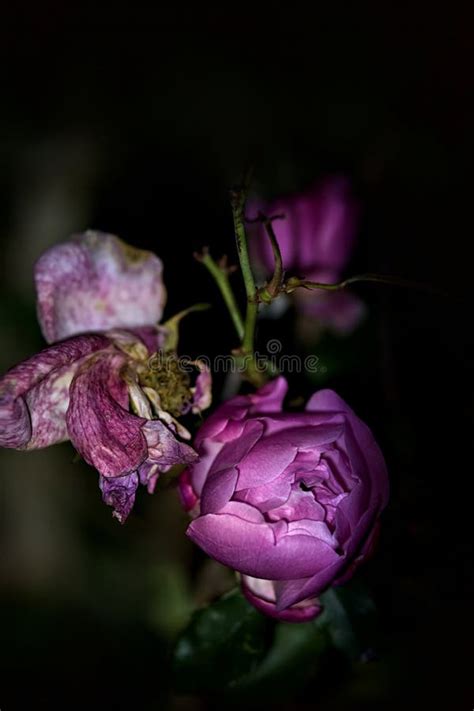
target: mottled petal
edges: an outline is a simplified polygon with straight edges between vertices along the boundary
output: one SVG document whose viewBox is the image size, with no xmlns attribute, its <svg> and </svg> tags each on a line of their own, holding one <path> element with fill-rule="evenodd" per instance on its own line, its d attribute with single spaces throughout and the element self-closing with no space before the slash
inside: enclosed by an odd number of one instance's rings
<svg viewBox="0 0 474 711">
<path fill-rule="evenodd" d="M 195 415 L 210 407 L 212 400 L 212 378 L 209 368 L 201 361 L 195 361 L 195 365 L 199 368 L 200 372 L 196 380 L 195 386 L 193 390 L 192 411 Z"/>
<path fill-rule="evenodd" d="M 130 329 L 133 334 L 142 341 L 148 350 L 149 354 L 153 354 L 160 351 L 164 347 L 167 336 L 167 329 L 162 326 L 142 326 L 144 327 Z"/>
<path fill-rule="evenodd" d="M 38 315 L 44 336 L 50 343 L 78 333 L 109 330 L 115 328 L 136 328 L 152 325 L 160 320 L 167 295 L 162 280 L 162 264 L 157 255 L 131 247 L 113 235 L 88 231 L 50 249 L 41 256 L 35 267 L 35 278 L 38 300 Z"/>
<path fill-rule="evenodd" d="M 103 476 L 110 477 L 119 476 L 133 472 L 144 462 L 147 456 L 147 442 L 142 430 L 145 420 L 132 414 L 127 410 L 128 396 L 126 383 L 121 377 L 121 370 L 126 367 L 127 361 L 126 356 L 120 353 L 104 353 L 89 361 L 76 373 L 70 388 L 70 402 L 67 414 L 67 425 L 71 440 L 78 451 L 88 463 L 96 468 Z"/>
<path fill-rule="evenodd" d="M 195 460 L 198 455 L 192 447 L 185 443 L 180 441 L 167 426 L 158 420 L 153 420 L 145 423 L 142 430 L 145 437 L 148 449 L 147 459 L 147 463 L 158 464 L 159 470 L 162 472 L 168 471 L 172 466 L 179 464 L 189 464 Z"/>
<path fill-rule="evenodd" d="M 96 352 L 110 348 L 110 341 L 106 337 L 97 335 L 75 337 L 48 348 L 13 368 L 0 379 L 0 446 L 16 448 L 29 448 L 44 447 L 67 438 L 65 415 L 69 400 L 69 385 L 75 372 L 86 359 Z"/>
<path fill-rule="evenodd" d="M 147 460 L 139 468 L 140 482 L 147 487 L 148 493 L 153 493 L 160 474 L 168 471 L 174 466 L 178 465 L 189 464 L 197 458 L 197 453 L 187 444 L 179 440 L 162 422 L 154 420 L 146 423 L 142 428 L 147 442 L 148 450 Z"/>
<path fill-rule="evenodd" d="M 16 398 L 8 393 L 2 393 L 0 396 L 0 446 L 7 448 L 15 448 L 20 449 L 26 447 L 31 437 L 31 424 L 29 412 L 23 397 Z"/>
<path fill-rule="evenodd" d="M 99 485 L 102 492 L 103 501 L 114 509 L 113 514 L 119 521 L 120 523 L 124 523 L 131 511 L 133 507 L 135 499 L 135 495 L 139 482 L 139 478 L 138 473 L 134 472 L 127 475 L 111 478 L 100 476 L 99 481 Z"/>
<path fill-rule="evenodd" d="M 148 494 L 153 494 L 159 477 L 161 473 L 158 464 L 147 461 L 139 467 L 138 471 L 139 475 L 140 483 L 147 488 Z"/>
<path fill-rule="evenodd" d="M 140 482 L 147 487 L 148 493 L 153 493 L 160 474 L 167 471 L 172 467 L 179 464 L 189 464 L 197 458 L 196 452 L 188 445 L 180 441 L 162 422 L 154 420 L 146 423 L 142 429 L 147 442 L 148 450 L 147 460 L 139 468 Z M 195 501 L 190 507 L 194 505 Z"/>
<path fill-rule="evenodd" d="M 76 362 L 75 364 L 61 368 L 42 381 L 25 395 L 25 400 L 31 420 L 31 437 L 26 445 L 27 449 L 41 448 L 67 440 L 68 436 L 66 421 L 66 414 L 69 403 L 69 391 L 71 382 L 80 363 Z"/>
</svg>

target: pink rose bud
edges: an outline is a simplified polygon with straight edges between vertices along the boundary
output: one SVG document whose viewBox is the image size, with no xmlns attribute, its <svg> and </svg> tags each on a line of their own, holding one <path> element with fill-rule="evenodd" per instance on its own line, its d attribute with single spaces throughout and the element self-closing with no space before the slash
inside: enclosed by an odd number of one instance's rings
<svg viewBox="0 0 474 711">
<path fill-rule="evenodd" d="M 313 618 L 322 610 L 317 597 L 331 585 L 346 580 L 371 550 L 378 526 L 378 518 L 388 499 L 388 479 L 384 459 L 369 429 L 337 394 L 329 390 L 321 390 L 313 395 L 302 413 L 283 412 L 282 403 L 287 387 L 284 378 L 278 378 L 252 395 L 236 397 L 223 405 L 204 423 L 194 442 L 200 458 L 188 467 L 181 480 L 181 494 L 184 505 L 195 516 L 186 533 L 212 558 L 240 572 L 244 595 L 262 612 L 286 621 L 303 621 Z"/>
</svg>

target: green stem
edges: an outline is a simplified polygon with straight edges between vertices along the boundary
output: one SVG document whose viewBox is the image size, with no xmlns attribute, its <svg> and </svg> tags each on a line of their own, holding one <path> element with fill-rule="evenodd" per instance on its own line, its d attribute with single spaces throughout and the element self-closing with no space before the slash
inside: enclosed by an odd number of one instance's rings
<svg viewBox="0 0 474 711">
<path fill-rule="evenodd" d="M 233 292 L 230 284 L 227 272 L 219 266 L 208 252 L 203 251 L 203 253 L 194 255 L 206 267 L 214 279 L 221 293 L 227 307 L 237 334 L 240 341 L 242 341 L 244 334 L 244 325 L 242 317 Z"/>
<path fill-rule="evenodd" d="M 244 209 L 246 197 L 246 187 L 231 191 L 231 203 L 233 215 L 234 227 L 236 241 L 238 254 L 247 297 L 247 305 L 243 336 L 242 341 L 242 350 L 246 353 L 251 354 L 254 350 L 255 329 L 256 325 L 258 310 L 258 293 L 253 274 L 251 269 L 247 239 L 244 222 Z"/>
<path fill-rule="evenodd" d="M 286 293 L 290 293 L 299 287 L 305 288 L 311 290 L 316 290 L 320 289 L 325 290 L 334 291 L 343 289 L 355 283 L 368 282 L 379 283 L 431 292 L 440 294 L 441 292 L 429 286 L 408 280 L 391 276 L 368 273 L 351 277 L 340 282 L 331 284 L 315 282 L 294 277 L 289 279 L 286 283 L 285 288 Z"/>
<path fill-rule="evenodd" d="M 275 298 L 280 294 L 284 275 L 281 251 L 274 231 L 271 219 L 266 219 L 264 223 L 267 234 L 270 240 L 274 259 L 274 272 L 271 280 L 266 287 L 266 289 L 270 295 L 271 298 Z"/>
</svg>

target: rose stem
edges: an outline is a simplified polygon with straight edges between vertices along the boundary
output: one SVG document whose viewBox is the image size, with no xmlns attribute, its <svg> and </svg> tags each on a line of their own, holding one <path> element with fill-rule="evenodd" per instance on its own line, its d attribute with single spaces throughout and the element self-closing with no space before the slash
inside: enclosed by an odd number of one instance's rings
<svg viewBox="0 0 474 711">
<path fill-rule="evenodd" d="M 242 351 L 246 354 L 253 354 L 254 350 L 254 342 L 258 308 L 258 296 L 257 289 L 250 264 L 248 245 L 244 222 L 244 209 L 246 198 L 247 186 L 244 180 L 244 184 L 240 187 L 231 191 L 231 202 L 237 248 L 247 299 L 247 305 L 243 337 L 242 340 Z"/>
<path fill-rule="evenodd" d="M 237 334 L 240 341 L 242 341 L 244 334 L 244 326 L 242 317 L 233 292 L 229 280 L 227 270 L 219 265 L 212 257 L 205 248 L 201 254 L 197 253 L 193 256 L 206 267 L 214 279 L 221 293 L 230 315 Z"/>
<path fill-rule="evenodd" d="M 355 283 L 372 282 L 420 290 L 443 295 L 442 292 L 431 286 L 392 276 L 367 273 L 368 274 L 357 275 L 344 280 L 342 282 L 330 284 L 315 282 L 295 277 L 290 278 L 286 283 L 284 290 L 290 293 L 299 287 L 305 288 L 311 290 L 323 289 L 324 290 L 334 291 L 343 289 Z"/>
</svg>

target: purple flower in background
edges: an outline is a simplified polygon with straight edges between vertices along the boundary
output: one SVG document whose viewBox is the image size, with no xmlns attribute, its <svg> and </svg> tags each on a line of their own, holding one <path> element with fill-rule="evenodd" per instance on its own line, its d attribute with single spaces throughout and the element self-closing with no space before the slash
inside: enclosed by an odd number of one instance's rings
<svg viewBox="0 0 474 711">
<path fill-rule="evenodd" d="M 335 392 L 323 389 L 312 396 L 304 413 L 286 413 L 281 408 L 288 384 L 280 377 L 252 395 L 235 397 L 220 407 L 202 426 L 194 442 L 200 458 L 183 473 L 180 483 L 182 502 L 194 517 L 187 533 L 207 554 L 240 573 L 244 594 L 262 612 L 286 621 L 303 621 L 313 618 L 322 611 L 317 596 L 331 585 L 345 581 L 372 549 L 378 526 L 378 518 L 388 499 L 388 477 L 383 457 L 369 429 Z"/>
<path fill-rule="evenodd" d="M 328 283 L 339 282 L 352 253 L 358 220 L 359 208 L 351 194 L 348 181 L 341 177 L 335 177 L 314 185 L 305 192 L 278 199 L 267 205 L 257 201 L 250 205 L 249 214 L 251 218 L 261 209 L 267 216 L 284 215 L 284 219 L 274 220 L 273 227 L 281 250 L 284 268 L 287 273 L 314 281 Z M 304 289 L 297 289 L 294 295 L 297 308 L 305 319 L 305 330 L 326 329 L 342 335 L 350 333 L 359 323 L 364 313 L 363 303 L 353 294 L 346 292 L 308 291 Z M 254 238 L 251 242 L 254 257 L 267 277 L 271 276 L 274 264 L 270 243 L 263 227 L 259 226 L 254 231 Z"/>
<path fill-rule="evenodd" d="M 40 325 L 46 338 L 52 345 L 9 371 L 0 381 L 0 446 L 21 449 L 40 448 L 69 439 L 84 459 L 98 470 L 104 501 L 113 507 L 117 518 L 123 522 L 133 507 L 136 489 L 140 483 L 153 491 L 159 474 L 180 463 L 190 463 L 196 456 L 194 450 L 181 440 L 191 437 L 176 418 L 190 411 L 199 412 L 210 404 L 210 373 L 197 361 L 184 370 L 173 353 L 162 354 L 167 331 L 156 324 L 161 317 L 166 295 L 162 279 L 162 263 L 154 254 L 132 248 L 114 236 L 95 232 L 87 232 L 47 251 L 39 260 L 35 270 Z M 194 368 L 198 374 L 193 386 L 190 371 Z"/>
</svg>

